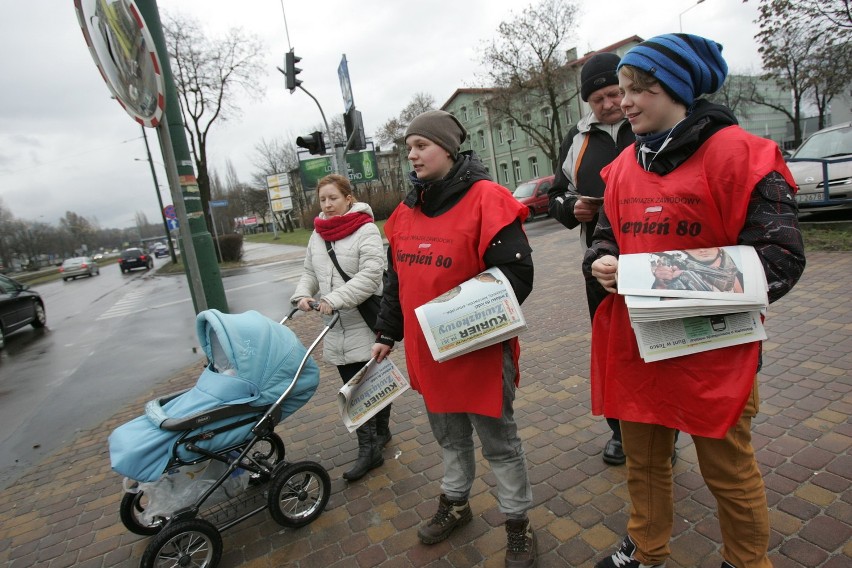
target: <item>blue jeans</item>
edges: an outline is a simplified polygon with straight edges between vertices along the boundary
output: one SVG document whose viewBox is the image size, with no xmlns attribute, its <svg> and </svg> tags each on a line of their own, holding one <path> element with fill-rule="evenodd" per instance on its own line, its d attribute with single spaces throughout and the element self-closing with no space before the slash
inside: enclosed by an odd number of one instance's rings
<svg viewBox="0 0 852 568">
<path fill-rule="evenodd" d="M 448 499 L 455 501 L 466 501 L 475 478 L 475 454 L 472 434 L 475 429 L 482 445 L 482 454 L 489 463 L 497 481 L 497 497 L 500 511 L 510 518 L 526 518 L 526 513 L 532 506 L 532 492 L 527 471 L 525 456 L 514 418 L 513 403 L 515 395 L 514 377 L 516 372 L 510 348 L 503 344 L 503 410 L 500 418 L 467 413 L 427 413 L 434 436 L 443 450 L 444 475 L 441 489 Z"/>
</svg>

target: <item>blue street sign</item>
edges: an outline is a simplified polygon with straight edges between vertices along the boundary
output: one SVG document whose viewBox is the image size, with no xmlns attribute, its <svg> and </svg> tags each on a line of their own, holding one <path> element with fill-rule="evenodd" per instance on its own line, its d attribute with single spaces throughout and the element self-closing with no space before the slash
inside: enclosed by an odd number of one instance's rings
<svg viewBox="0 0 852 568">
<path fill-rule="evenodd" d="M 226 200 L 211 200 L 213 201 L 209 201 L 209 206 L 212 207 L 224 207 L 228 205 L 228 201 Z"/>
<path fill-rule="evenodd" d="M 179 223 L 177 219 L 175 219 L 167 218 L 167 223 L 169 231 L 172 231 L 178 229 L 179 225 Z"/>
</svg>

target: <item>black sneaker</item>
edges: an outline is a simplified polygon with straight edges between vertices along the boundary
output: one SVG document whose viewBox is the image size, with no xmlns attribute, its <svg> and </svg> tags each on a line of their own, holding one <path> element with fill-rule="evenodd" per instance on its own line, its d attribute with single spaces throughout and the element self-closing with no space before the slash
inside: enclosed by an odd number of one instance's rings
<svg viewBox="0 0 852 568">
<path fill-rule="evenodd" d="M 537 550 L 535 534 L 530 525 L 529 519 L 508 519 L 505 524 L 507 535 L 507 547 L 505 559 L 505 568 L 533 568 L 536 564 Z"/>
<path fill-rule="evenodd" d="M 446 539 L 456 527 L 464 525 L 472 519 L 472 513 L 468 501 L 457 502 L 451 501 L 443 494 L 439 498 L 438 509 L 432 519 L 418 529 L 418 537 L 423 544 L 436 544 Z"/>
<path fill-rule="evenodd" d="M 726 561 L 723 561 L 721 567 L 722 568 L 736 568 L 735 566 Z"/>
<path fill-rule="evenodd" d="M 595 564 L 595 568 L 658 568 L 663 566 L 663 564 L 643 564 L 634 558 L 633 555 L 636 551 L 636 547 L 630 537 L 626 536 L 622 542 L 618 551 L 614 554 L 602 560 Z"/>
</svg>

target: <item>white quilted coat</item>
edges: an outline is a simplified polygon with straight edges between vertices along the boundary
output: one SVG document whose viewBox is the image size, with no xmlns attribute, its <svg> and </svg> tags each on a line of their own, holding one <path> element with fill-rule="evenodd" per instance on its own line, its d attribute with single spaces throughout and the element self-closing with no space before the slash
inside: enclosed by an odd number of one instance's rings
<svg viewBox="0 0 852 568">
<path fill-rule="evenodd" d="M 324 240 L 314 231 L 309 240 L 304 265 L 304 272 L 291 299 L 291 304 L 295 305 L 303 297 L 314 297 L 319 291 L 319 298 L 324 299 L 340 312 L 340 320 L 324 338 L 323 357 L 329 364 L 340 365 L 369 361 L 376 335 L 367 326 L 356 307 L 371 295 L 382 293 L 382 278 L 385 265 L 384 247 L 379 229 L 373 222 L 360 226 L 353 234 L 331 243 L 339 264 L 351 279 L 346 283 L 331 261 Z M 356 201 L 347 213 L 362 212 L 373 216 L 372 210 L 368 204 Z M 323 316 L 327 323 L 331 316 Z M 320 213 L 321 218 L 326 218 L 324 213 Z"/>
</svg>

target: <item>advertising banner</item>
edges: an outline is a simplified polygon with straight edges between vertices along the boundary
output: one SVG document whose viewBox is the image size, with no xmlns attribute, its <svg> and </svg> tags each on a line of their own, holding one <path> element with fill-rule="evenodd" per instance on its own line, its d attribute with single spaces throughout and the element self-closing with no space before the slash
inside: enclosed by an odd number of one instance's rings
<svg viewBox="0 0 852 568">
<path fill-rule="evenodd" d="M 374 150 L 361 152 L 346 154 L 348 177 L 353 184 L 364 183 L 379 179 L 379 174 Z M 326 175 L 334 173 L 331 156 L 302 160 L 299 167 L 300 177 L 305 191 L 314 191 L 319 180 Z"/>
</svg>

